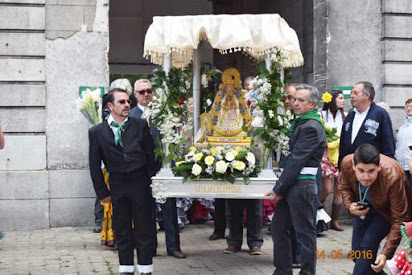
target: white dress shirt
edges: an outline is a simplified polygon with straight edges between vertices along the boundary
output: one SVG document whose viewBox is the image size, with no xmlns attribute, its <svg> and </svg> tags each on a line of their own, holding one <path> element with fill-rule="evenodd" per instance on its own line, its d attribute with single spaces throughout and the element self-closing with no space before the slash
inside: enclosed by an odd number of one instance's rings
<svg viewBox="0 0 412 275">
<path fill-rule="evenodd" d="M 370 108 L 370 106 L 367 110 L 362 113 L 361 113 L 355 108 L 353 109 L 355 113 L 355 115 L 353 120 L 352 129 L 351 142 L 353 145 L 354 140 L 355 140 L 358 133 L 362 125 L 362 124 L 366 117 Z"/>
</svg>

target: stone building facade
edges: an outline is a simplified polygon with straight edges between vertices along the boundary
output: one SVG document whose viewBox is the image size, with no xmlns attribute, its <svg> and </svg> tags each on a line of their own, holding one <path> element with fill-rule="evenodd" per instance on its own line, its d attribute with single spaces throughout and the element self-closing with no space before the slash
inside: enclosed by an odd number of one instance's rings
<svg viewBox="0 0 412 275">
<path fill-rule="evenodd" d="M 331 86 L 350 86 L 361 80 L 371 81 L 377 89 L 376 101 L 384 101 L 390 104 L 392 117 L 396 130 L 402 123 L 404 101 L 412 96 L 412 3 L 408 0 L 357 1 L 353 0 L 283 0 L 275 1 L 185 0 L 177 4 L 160 0 L 31 0 L 0 0 L 0 123 L 6 135 L 6 148 L 0 152 L 0 230 L 19 230 L 66 226 L 93 225 L 93 208 L 95 197 L 88 170 L 88 124 L 76 108 L 75 101 L 79 94 L 79 86 L 108 86 L 110 73 L 148 73 L 155 67 L 141 57 L 144 35 L 154 15 L 212 14 L 217 13 L 278 13 L 297 31 L 306 65 L 295 70 L 295 81 L 312 83 L 322 90 Z M 238 56 L 217 57 L 217 53 L 206 47 L 201 50 L 205 59 L 217 66 L 237 66 L 243 73 L 248 71 L 248 61 Z"/>
</svg>

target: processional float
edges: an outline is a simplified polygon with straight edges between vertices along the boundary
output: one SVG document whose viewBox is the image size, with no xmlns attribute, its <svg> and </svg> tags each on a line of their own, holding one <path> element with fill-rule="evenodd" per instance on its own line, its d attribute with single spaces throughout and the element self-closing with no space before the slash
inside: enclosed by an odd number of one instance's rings
<svg viewBox="0 0 412 275">
<path fill-rule="evenodd" d="M 284 81 L 284 68 L 297 67 L 303 65 L 303 57 L 300 50 L 298 38 L 294 30 L 288 26 L 285 20 L 277 14 L 250 15 L 209 15 L 187 16 L 170 16 L 154 17 L 145 37 L 144 50 L 144 56 L 150 59 L 152 63 L 162 65 L 166 74 L 174 67 L 184 68 L 192 61 L 193 69 L 193 130 L 195 134 L 201 130 L 200 113 L 200 102 L 201 68 L 198 46 L 201 41 L 208 41 L 213 49 L 218 49 L 222 55 L 234 52 L 243 52 L 258 61 L 264 60 L 267 70 L 271 69 L 272 62 L 276 62 L 278 71 Z M 265 198 L 265 193 L 272 189 L 277 178 L 270 165 L 268 169 L 262 170 L 258 177 L 250 178 L 250 184 L 245 185 L 241 179 L 236 179 L 234 183 L 209 179 L 197 179 L 190 183 L 183 183 L 183 178 L 174 176 L 170 167 L 165 167 L 152 179 L 153 195 L 157 200 L 163 200 L 167 197 L 216 198 L 233 198 L 254 199 Z M 218 99 L 231 106 L 239 106 L 239 102 L 233 103 L 234 96 Z M 207 142 L 219 140 L 219 138 L 211 137 Z"/>
</svg>

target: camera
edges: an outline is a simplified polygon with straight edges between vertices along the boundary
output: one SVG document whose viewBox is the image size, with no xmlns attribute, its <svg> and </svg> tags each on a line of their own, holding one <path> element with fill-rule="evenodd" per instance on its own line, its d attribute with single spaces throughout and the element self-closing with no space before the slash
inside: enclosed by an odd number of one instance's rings
<svg viewBox="0 0 412 275">
<path fill-rule="evenodd" d="M 364 210 L 368 208 L 369 208 L 369 204 L 366 202 L 357 202 L 358 207 L 359 206 L 363 206 L 359 209 L 361 210 Z"/>
</svg>

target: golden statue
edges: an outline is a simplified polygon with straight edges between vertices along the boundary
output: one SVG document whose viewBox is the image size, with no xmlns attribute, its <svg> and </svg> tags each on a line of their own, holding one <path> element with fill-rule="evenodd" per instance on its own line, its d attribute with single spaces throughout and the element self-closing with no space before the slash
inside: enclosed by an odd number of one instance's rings
<svg viewBox="0 0 412 275">
<path fill-rule="evenodd" d="M 203 143 L 205 140 L 207 143 L 220 144 L 238 144 L 245 145 L 250 144 L 250 139 L 243 130 L 243 126 L 249 128 L 253 118 L 250 113 L 249 109 L 243 95 L 239 72 L 233 68 L 229 68 L 224 71 L 221 78 L 222 82 L 216 95 L 210 113 L 204 113 L 200 116 L 201 124 L 201 129 L 196 139 L 196 143 Z"/>
</svg>

